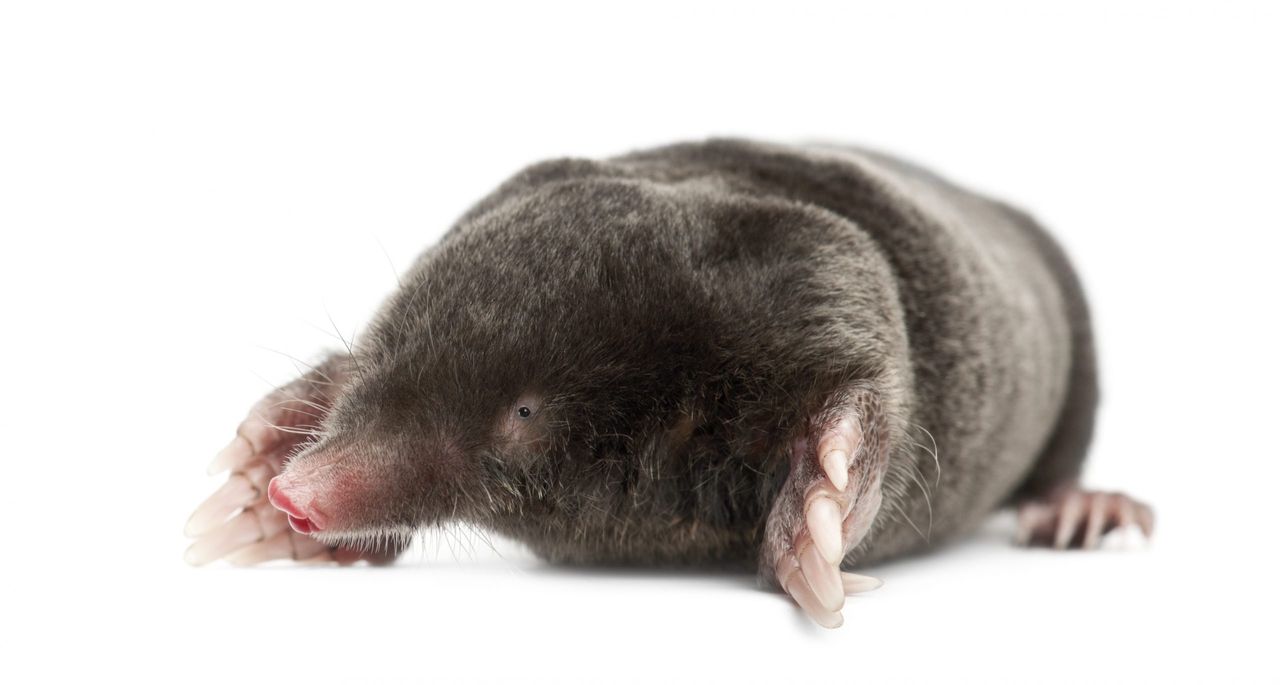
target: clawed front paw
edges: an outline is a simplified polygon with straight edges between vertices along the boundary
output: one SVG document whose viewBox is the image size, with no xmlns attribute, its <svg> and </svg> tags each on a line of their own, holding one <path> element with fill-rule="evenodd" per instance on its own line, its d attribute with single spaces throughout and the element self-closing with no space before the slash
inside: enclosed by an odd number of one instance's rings
<svg viewBox="0 0 1280 685">
<path fill-rule="evenodd" d="M 336 355 L 286 386 L 276 389 L 257 403 L 237 429 L 235 438 L 209 464 L 210 475 L 230 471 L 227 481 L 198 507 L 186 524 L 185 534 L 195 540 L 184 556 L 189 563 L 199 566 L 221 558 L 240 566 L 282 559 L 309 562 L 351 563 L 362 560 L 380 564 L 393 560 L 400 551 L 399 543 L 374 551 L 327 545 L 290 525 L 289 516 L 269 501 L 269 482 L 283 470 L 286 460 L 317 434 L 346 376 L 347 358 Z"/>
<path fill-rule="evenodd" d="M 864 426 L 875 427 L 868 411 L 849 410 L 830 424 L 796 441 L 793 448 L 791 474 L 778 497 L 767 526 L 762 573 L 771 577 L 811 618 L 824 627 L 833 628 L 842 624 L 842 611 L 846 595 L 880 587 L 877 579 L 841 572 L 840 567 L 845 555 L 864 538 L 881 504 L 880 484 L 885 470 L 876 435 L 869 435 Z"/>
<path fill-rule="evenodd" d="M 240 565 L 254 564 L 277 559 L 311 560 L 317 558 L 324 559 L 331 551 L 329 547 L 291 529 L 286 515 L 271 505 L 267 498 L 268 484 L 280 471 L 289 454 L 307 439 L 298 418 L 292 414 L 301 400 L 288 398 L 275 393 L 257 405 L 251 415 L 242 422 L 233 441 L 215 457 L 209 468 L 211 475 L 230 470 L 228 480 L 197 508 L 188 521 L 183 532 L 194 540 L 184 557 L 192 565 L 202 565 L 221 558 Z"/>
</svg>

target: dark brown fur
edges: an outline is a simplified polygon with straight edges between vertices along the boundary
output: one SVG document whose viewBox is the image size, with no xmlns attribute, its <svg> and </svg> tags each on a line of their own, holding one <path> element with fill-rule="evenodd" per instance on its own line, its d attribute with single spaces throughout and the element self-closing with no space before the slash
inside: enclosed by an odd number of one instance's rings
<svg viewBox="0 0 1280 685">
<path fill-rule="evenodd" d="M 849 149 L 787 147 L 728 140 L 672 146 L 603 161 L 563 160 L 533 165 L 482 201 L 416 263 L 359 343 L 321 439 L 294 460 L 337 449 L 355 454 L 373 493 L 351 500 L 348 528 L 327 533 L 333 541 L 459 520 L 510 534 L 550 560 L 588 563 L 755 564 L 772 504 L 788 474 L 790 442 L 856 388 L 876 398 L 890 465 L 873 531 L 849 557 L 868 560 L 904 553 L 970 528 L 1019 489 L 1034 493 L 1075 477 L 1089 439 L 1097 393 L 1087 313 L 1078 285 L 1058 247 L 1025 215 L 884 156 Z M 533 421 L 511 433 L 511 413 L 529 396 L 541 404 Z"/>
</svg>

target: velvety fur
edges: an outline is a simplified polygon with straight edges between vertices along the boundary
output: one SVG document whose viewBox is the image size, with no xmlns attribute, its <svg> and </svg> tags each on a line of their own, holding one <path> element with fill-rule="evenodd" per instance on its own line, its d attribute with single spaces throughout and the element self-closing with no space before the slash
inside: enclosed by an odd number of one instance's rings
<svg viewBox="0 0 1280 685">
<path fill-rule="evenodd" d="M 653 564 L 756 563 L 769 510 L 788 474 L 790 442 L 855 391 L 875 400 L 890 464 L 873 530 L 848 559 L 872 560 L 912 551 L 972 527 L 1017 491 L 1038 492 L 1075 477 L 1091 433 L 1096 387 L 1087 312 L 1077 283 L 1058 247 L 1026 216 L 897 160 L 855 149 L 717 140 L 639 152 L 605 161 L 558 160 L 527 168 L 480 203 L 418 261 L 357 345 L 322 439 L 296 459 L 327 450 L 358 450 L 370 495 L 350 501 L 348 538 L 458 519 L 524 540 L 539 555 L 556 561 Z M 516 418 L 521 406 L 533 407 L 529 418 Z"/>
</svg>

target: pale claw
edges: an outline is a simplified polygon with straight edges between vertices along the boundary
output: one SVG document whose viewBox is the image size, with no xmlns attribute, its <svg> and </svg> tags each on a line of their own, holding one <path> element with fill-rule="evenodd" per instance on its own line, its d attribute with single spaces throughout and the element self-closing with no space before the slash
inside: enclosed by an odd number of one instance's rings
<svg viewBox="0 0 1280 685">
<path fill-rule="evenodd" d="M 215 493 L 205 500 L 190 517 L 184 530 L 188 537 L 200 536 L 224 522 L 237 510 L 252 503 L 260 497 L 262 491 L 257 488 L 245 474 L 233 474 Z"/>
<path fill-rule="evenodd" d="M 842 515 L 838 506 L 832 499 L 819 495 L 809 504 L 806 517 L 806 524 L 810 535 L 817 550 L 829 564 L 839 564 L 843 555 L 842 532 Z"/>
<path fill-rule="evenodd" d="M 293 534 L 291 530 L 283 530 L 259 542 L 252 544 L 233 553 L 226 560 L 236 566 L 246 566 L 279 559 L 293 559 L 295 554 L 294 547 L 291 537 Z"/>
<path fill-rule="evenodd" d="M 212 474 L 231 470 L 228 480 L 193 513 L 185 527 L 186 534 L 197 538 L 184 555 L 190 563 L 199 565 L 230 554 L 234 563 L 247 564 L 285 556 L 305 560 L 334 557 L 328 546 L 289 530 L 287 517 L 269 504 L 266 495 L 269 481 L 281 470 L 290 453 L 295 452 L 319 432 L 330 407 L 346 383 L 350 358 L 346 355 L 332 355 L 294 381 L 272 391 L 256 403 L 237 427 L 235 438 L 214 457 L 207 470 Z"/>
<path fill-rule="evenodd" d="M 291 530 L 287 516 L 266 501 L 260 501 L 252 507 L 252 511 L 257 517 L 265 537 L 273 536 L 282 530 Z"/>
<path fill-rule="evenodd" d="M 831 483 L 838 491 L 843 492 L 848 486 L 848 470 L 849 466 L 847 453 L 841 450 L 833 450 L 823 455 L 822 460 L 823 469 Z"/>
<path fill-rule="evenodd" d="M 1093 498 L 1090 502 L 1082 548 L 1087 549 L 1096 549 L 1099 545 L 1106 521 L 1109 509 L 1112 505 L 1112 497 L 1101 495 Z"/>
<path fill-rule="evenodd" d="M 1078 526 L 1080 518 L 1083 513 L 1084 496 L 1077 492 L 1072 492 L 1067 497 L 1060 510 L 1058 524 L 1054 539 L 1054 547 L 1058 549 L 1065 549 L 1070 542 Z"/>
<path fill-rule="evenodd" d="M 804 552 L 800 556 L 800 563 L 801 571 L 820 604 L 829 611 L 838 612 L 843 608 L 845 596 L 838 567 L 824 559 L 817 550 L 815 545 L 808 545 Z"/>
<path fill-rule="evenodd" d="M 260 458 L 287 449 L 292 442 L 297 442 L 295 429 L 311 421 L 317 421 L 322 418 L 310 412 L 310 407 L 316 405 L 315 399 L 329 399 L 315 391 L 313 384 L 299 395 L 286 389 L 278 389 L 257 403 L 237 428 L 235 438 L 214 457 L 206 470 L 213 475 L 229 469 L 235 471 Z M 309 383 L 304 378 L 300 383 Z"/>
<path fill-rule="evenodd" d="M 810 617 L 821 626 L 832 629 L 840 627 L 844 620 L 840 613 L 828 610 L 823 606 L 805 580 L 802 573 L 796 572 L 791 575 L 786 584 L 785 590 Z"/>
<path fill-rule="evenodd" d="M 1123 503 L 1117 507 L 1117 527 L 1127 545 L 1129 541 L 1131 532 L 1136 527 L 1136 523 L 1133 508 Z"/>
<path fill-rule="evenodd" d="M 862 433 L 857 423 L 846 418 L 839 422 L 822 438 L 818 442 L 817 455 L 824 473 L 837 491 L 844 492 L 848 484 L 848 471 L 851 465 L 852 457 L 861 443 Z"/>
<path fill-rule="evenodd" d="M 308 536 L 296 533 L 289 527 L 285 518 L 282 514 L 278 523 L 268 518 L 264 520 L 265 538 L 232 553 L 227 559 L 231 563 L 238 566 L 247 566 L 282 559 L 320 561 L 319 556 L 328 555 L 327 561 L 332 561 L 330 548 Z"/>
<path fill-rule="evenodd" d="M 207 469 L 208 475 L 215 475 L 224 471 L 241 467 L 247 464 L 255 457 L 256 451 L 252 444 L 243 435 L 237 434 L 235 438 L 215 456 Z"/>
<path fill-rule="evenodd" d="M 868 532 L 880 508 L 888 452 L 878 438 L 885 425 L 876 394 L 868 388 L 853 387 L 840 395 L 838 408 L 812 418 L 800 434 L 789 439 L 791 473 L 782 487 L 767 521 L 761 551 L 761 580 L 778 584 L 816 623 L 829 628 L 841 626 L 846 594 L 877 587 L 879 582 L 860 576 L 843 577 L 839 568 L 848 552 L 855 549 Z"/>
<path fill-rule="evenodd" d="M 1154 529 L 1154 514 L 1151 508 L 1146 505 L 1136 502 L 1131 501 L 1127 503 L 1134 507 L 1138 525 L 1144 537 L 1149 540 L 1152 537 Z"/>
<path fill-rule="evenodd" d="M 225 525 L 199 539 L 187 549 L 184 557 L 189 564 L 199 566 L 224 556 L 245 546 L 262 540 L 265 536 L 263 528 L 256 513 L 251 509 L 243 512 Z"/>
<path fill-rule="evenodd" d="M 877 578 L 851 573 L 841 573 L 841 578 L 844 592 L 847 596 L 876 589 L 883 585 L 883 581 Z"/>
</svg>

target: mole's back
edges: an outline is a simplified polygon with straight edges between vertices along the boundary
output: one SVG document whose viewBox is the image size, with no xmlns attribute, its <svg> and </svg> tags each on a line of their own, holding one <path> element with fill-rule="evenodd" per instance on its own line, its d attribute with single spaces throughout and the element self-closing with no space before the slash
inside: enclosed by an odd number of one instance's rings
<svg viewBox="0 0 1280 685">
<path fill-rule="evenodd" d="M 894 272 L 910 346 L 912 384 L 908 418 L 916 445 L 892 468 L 904 493 L 894 522 L 867 541 L 862 558 L 885 556 L 920 545 L 923 537 L 936 538 L 971 527 L 1013 493 L 1028 478 L 1042 452 L 1053 442 L 1073 443 L 1078 449 L 1052 476 L 1071 475 L 1077 470 L 1091 431 L 1096 389 L 1087 313 L 1078 284 L 1059 248 L 1027 216 L 1005 205 L 960 188 L 925 170 L 882 155 L 850 148 L 818 146 L 800 148 L 729 140 L 674 146 L 625 156 L 614 160 L 630 171 L 666 183 L 706 183 L 745 197 L 770 197 L 816 206 L 843 217 L 873 238 Z M 1070 425 L 1059 431 L 1060 419 L 1068 413 Z"/>
</svg>

